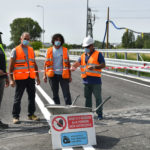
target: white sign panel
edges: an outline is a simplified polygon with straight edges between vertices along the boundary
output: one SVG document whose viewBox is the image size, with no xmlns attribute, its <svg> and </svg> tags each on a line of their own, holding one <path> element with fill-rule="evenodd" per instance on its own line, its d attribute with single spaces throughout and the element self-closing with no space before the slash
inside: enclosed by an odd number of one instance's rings
<svg viewBox="0 0 150 150">
<path fill-rule="evenodd" d="M 80 146 L 87 146 L 96 145 L 96 139 L 94 123 L 93 117 L 93 113 L 78 113 L 74 114 L 69 114 L 55 115 L 51 116 L 51 123 L 52 141 L 53 149 L 57 149 L 62 148 Z"/>
</svg>

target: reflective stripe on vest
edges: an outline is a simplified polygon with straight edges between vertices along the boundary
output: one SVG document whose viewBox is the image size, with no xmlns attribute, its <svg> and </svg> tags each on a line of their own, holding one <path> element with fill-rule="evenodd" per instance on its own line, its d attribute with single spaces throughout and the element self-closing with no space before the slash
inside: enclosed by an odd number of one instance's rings
<svg viewBox="0 0 150 150">
<path fill-rule="evenodd" d="M 3 47 L 1 43 L 0 45 L 0 49 L 1 48 L 3 52 L 5 57 L 6 67 L 6 73 L 7 71 L 7 57 Z"/>
<path fill-rule="evenodd" d="M 89 70 L 88 67 L 91 66 L 98 66 L 99 64 L 98 60 L 99 52 L 98 51 L 94 51 L 90 57 L 86 65 L 85 58 L 85 54 L 84 52 L 81 56 L 81 67 L 80 65 L 81 72 L 81 76 L 82 78 L 86 78 L 87 76 L 100 77 L 101 77 L 101 69 L 97 69 Z"/>
<path fill-rule="evenodd" d="M 14 67 L 13 74 L 15 80 L 23 80 L 29 78 L 35 79 L 36 75 L 35 70 L 35 60 L 33 48 L 32 48 L 28 46 L 28 61 L 29 61 L 27 64 L 27 60 L 22 47 L 21 45 L 20 45 L 16 47 L 16 58 Z"/>
<path fill-rule="evenodd" d="M 21 63 L 25 63 L 27 61 L 25 60 L 17 60 L 14 62 Z"/>
<path fill-rule="evenodd" d="M 48 77 L 52 77 L 54 76 L 53 63 L 53 47 L 50 47 L 47 51 L 46 61 L 45 64 L 46 70 L 46 74 Z M 63 47 L 62 46 L 63 50 L 63 67 L 62 78 L 67 79 L 71 78 L 70 77 L 70 69 L 69 71 L 70 66 L 67 50 L 67 48 Z"/>
</svg>

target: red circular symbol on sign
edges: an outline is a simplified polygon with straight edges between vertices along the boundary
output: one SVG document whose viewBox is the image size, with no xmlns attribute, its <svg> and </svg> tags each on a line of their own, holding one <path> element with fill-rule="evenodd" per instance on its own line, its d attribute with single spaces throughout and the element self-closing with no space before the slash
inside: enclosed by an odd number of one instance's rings
<svg viewBox="0 0 150 150">
<path fill-rule="evenodd" d="M 58 131 L 62 131 L 66 128 L 67 124 L 66 119 L 65 118 L 61 116 L 56 116 L 58 117 L 53 118 L 52 122 L 52 126 L 54 129 L 54 130 Z"/>
</svg>

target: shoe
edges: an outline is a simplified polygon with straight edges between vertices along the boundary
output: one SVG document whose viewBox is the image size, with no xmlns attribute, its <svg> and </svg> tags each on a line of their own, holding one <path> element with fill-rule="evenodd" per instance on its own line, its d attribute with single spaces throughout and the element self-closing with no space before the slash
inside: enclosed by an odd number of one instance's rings
<svg viewBox="0 0 150 150">
<path fill-rule="evenodd" d="M 98 116 L 98 120 L 102 120 L 103 118 L 103 117 L 100 113 Z"/>
<path fill-rule="evenodd" d="M 19 118 L 13 118 L 13 123 L 15 124 L 19 124 L 20 123 Z"/>
<path fill-rule="evenodd" d="M 34 115 L 28 116 L 29 121 L 30 120 L 39 121 L 40 120 L 37 116 L 33 114 Z"/>
<path fill-rule="evenodd" d="M 8 124 L 4 124 L 4 123 L 0 121 L 0 127 L 1 129 L 5 129 L 9 128 Z"/>
<path fill-rule="evenodd" d="M 51 129 L 49 129 L 48 132 L 48 134 L 52 135 L 51 134 Z"/>
</svg>

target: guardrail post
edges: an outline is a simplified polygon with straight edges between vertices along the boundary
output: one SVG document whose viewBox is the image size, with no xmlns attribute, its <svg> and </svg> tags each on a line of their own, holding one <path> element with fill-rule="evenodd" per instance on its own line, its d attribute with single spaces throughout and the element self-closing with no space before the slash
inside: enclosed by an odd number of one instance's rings
<svg viewBox="0 0 150 150">
<path fill-rule="evenodd" d="M 127 52 L 125 52 L 125 60 L 127 60 Z M 125 73 L 126 74 L 128 74 L 128 70 L 126 68 Z"/>
<path fill-rule="evenodd" d="M 141 60 L 140 59 L 140 56 L 138 52 L 137 54 L 137 61 Z M 137 76 L 140 77 L 140 73 L 141 72 L 137 71 Z"/>
<path fill-rule="evenodd" d="M 107 58 L 109 58 L 109 53 L 107 51 Z"/>
<path fill-rule="evenodd" d="M 117 59 L 117 52 L 115 52 L 115 59 Z M 115 69 L 115 73 L 116 72 L 119 70 Z"/>
<path fill-rule="evenodd" d="M 103 56 L 105 59 L 105 52 L 103 52 Z"/>
</svg>

